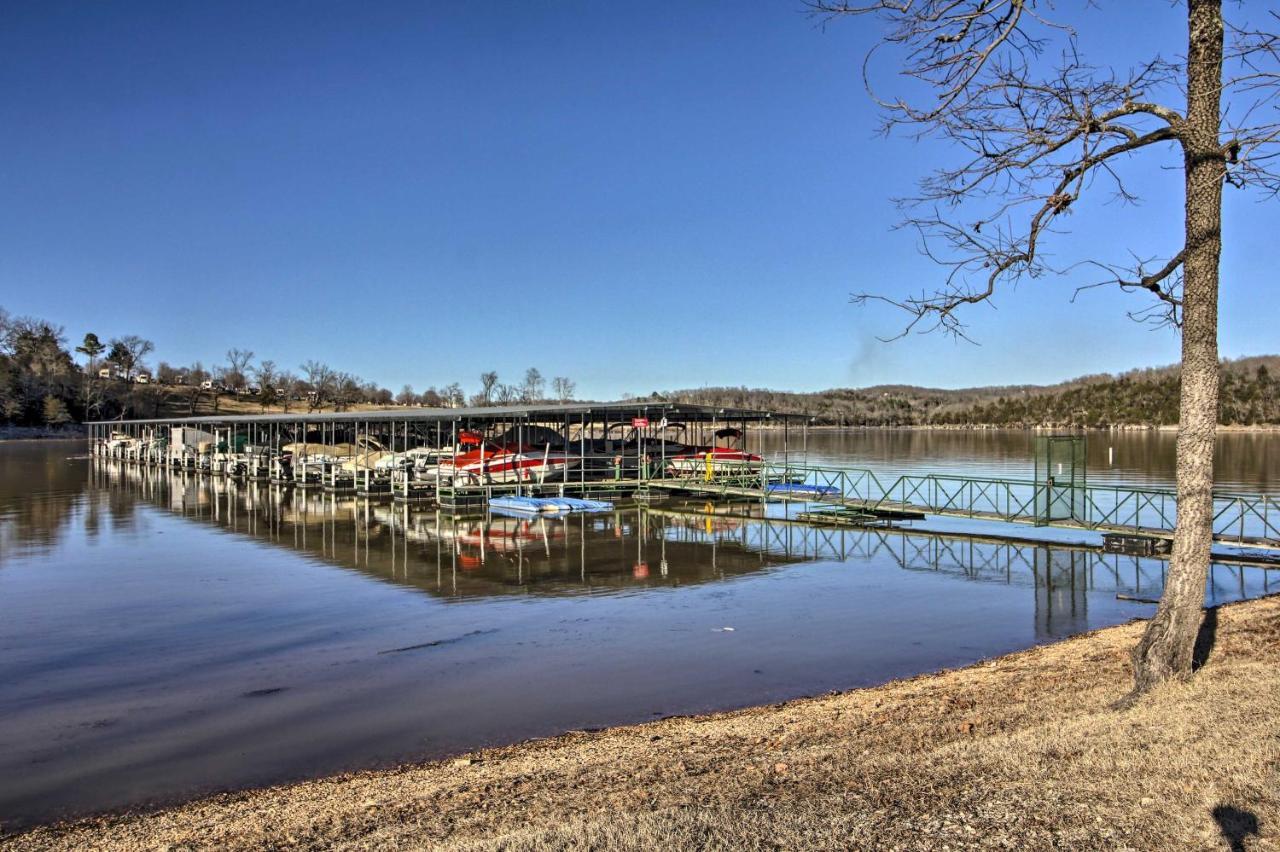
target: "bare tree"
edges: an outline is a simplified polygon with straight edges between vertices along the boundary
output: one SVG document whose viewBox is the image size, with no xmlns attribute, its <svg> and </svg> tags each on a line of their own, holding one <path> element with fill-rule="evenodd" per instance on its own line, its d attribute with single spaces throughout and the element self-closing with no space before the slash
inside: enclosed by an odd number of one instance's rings
<svg viewBox="0 0 1280 852">
<path fill-rule="evenodd" d="M 187 371 L 188 381 L 191 387 L 189 398 L 189 414 L 194 415 L 201 400 L 207 390 L 204 386 L 205 382 L 210 380 L 210 376 L 203 366 L 202 362 L 196 360 Z M 216 391 L 212 391 L 213 395 L 216 400 Z"/>
<path fill-rule="evenodd" d="M 203 366 L 202 361 L 195 361 L 187 370 L 188 379 L 193 385 L 200 386 L 206 381 L 212 379 L 209 373 Z"/>
<path fill-rule="evenodd" d="M 319 410 L 333 396 L 335 374 L 326 364 L 313 360 L 308 360 L 300 368 L 305 378 L 310 411 Z"/>
<path fill-rule="evenodd" d="M 225 382 L 229 388 L 237 392 L 244 388 L 247 382 L 249 366 L 254 356 L 253 351 L 234 348 L 227 351 L 226 356 L 228 364 L 225 375 Z"/>
<path fill-rule="evenodd" d="M 483 405 L 490 405 L 493 400 L 493 393 L 499 377 L 497 371 L 487 371 L 482 373 L 480 377 L 481 383 L 481 393 Z"/>
<path fill-rule="evenodd" d="M 573 398 L 576 388 L 576 382 L 566 377 L 558 376 L 553 378 L 552 383 L 553 393 L 560 402 L 566 402 Z"/>
<path fill-rule="evenodd" d="M 419 400 L 418 396 L 414 391 L 411 385 L 405 383 L 400 392 L 396 397 L 395 401 L 399 404 L 405 406 L 410 406 L 418 404 Z"/>
<path fill-rule="evenodd" d="M 257 397 L 262 410 L 264 411 L 276 402 L 277 398 L 276 390 L 278 383 L 279 372 L 274 361 L 270 360 L 262 360 L 253 373 L 258 386 Z"/>
<path fill-rule="evenodd" d="M 358 378 L 350 373 L 341 372 L 334 375 L 332 381 L 335 411 L 344 411 L 361 401 L 364 397 L 364 391 Z"/>
<path fill-rule="evenodd" d="M 171 365 L 167 362 L 161 360 L 156 367 L 155 374 L 155 379 L 157 383 L 164 385 L 170 385 L 181 384 L 185 380 L 185 376 L 182 370 Z"/>
<path fill-rule="evenodd" d="M 294 398 L 300 394 L 300 380 L 292 373 L 288 371 L 281 371 L 276 378 L 276 398 L 285 413 L 289 412 Z"/>
<path fill-rule="evenodd" d="M 545 380 L 539 370 L 535 367 L 531 367 L 526 371 L 522 391 L 522 397 L 525 402 L 534 402 L 538 401 L 542 398 L 545 386 Z"/>
<path fill-rule="evenodd" d="M 1257 187 L 1272 198 L 1280 188 L 1280 175 L 1273 168 L 1280 125 L 1274 114 L 1280 87 L 1280 42 L 1275 12 L 1263 13 L 1273 33 L 1248 23 L 1224 22 L 1220 0 L 1188 0 L 1186 59 L 1136 58 L 1128 73 L 1086 64 L 1073 29 L 1043 16 L 1042 7 L 1024 0 L 883 0 L 859 4 L 814 0 L 813 9 L 822 16 L 871 16 L 885 25 L 885 34 L 864 65 L 864 79 L 884 113 L 884 129 L 945 140 L 961 151 L 955 165 L 922 179 L 918 196 L 903 201 L 904 226 L 917 230 L 926 253 L 947 268 L 940 288 L 904 298 L 865 293 L 852 297 L 857 304 L 879 299 L 903 309 L 909 318 L 903 333 L 936 330 L 965 337 L 960 308 L 983 302 L 1022 279 L 1092 270 L 1098 274 L 1077 289 L 1102 286 L 1144 295 L 1149 299 L 1130 314 L 1134 319 L 1179 327 L 1182 338 L 1181 400 L 1177 453 L 1178 509 L 1173 553 L 1160 606 L 1134 652 L 1135 698 L 1162 680 L 1189 673 L 1203 606 L 1213 522 L 1213 463 L 1219 384 L 1217 311 L 1222 186 Z M 1185 233 L 1166 255 L 1120 263 L 1090 256 L 1070 266 L 1050 267 L 1041 248 L 1083 195 L 1109 190 L 1122 202 L 1136 201 L 1119 169 L 1138 155 L 1177 154 L 1185 193 Z M 877 94 L 869 81 L 876 55 L 890 55 L 914 91 L 933 94 L 925 105 Z M 1240 17 L 1256 10 L 1240 4 Z"/>
<path fill-rule="evenodd" d="M 269 385 L 274 387 L 278 379 L 279 372 L 276 363 L 272 360 L 263 360 L 259 364 L 252 372 L 257 383 L 261 386 L 265 386 Z"/>
<path fill-rule="evenodd" d="M 461 407 L 465 401 L 465 395 L 461 387 L 458 383 L 454 382 L 441 390 L 441 393 L 447 405 L 454 408 Z"/>
</svg>

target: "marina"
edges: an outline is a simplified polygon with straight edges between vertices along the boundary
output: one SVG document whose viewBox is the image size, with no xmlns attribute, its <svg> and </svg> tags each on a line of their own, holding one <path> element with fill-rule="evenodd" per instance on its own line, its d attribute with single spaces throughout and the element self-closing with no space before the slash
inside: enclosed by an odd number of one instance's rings
<svg viewBox="0 0 1280 852">
<path fill-rule="evenodd" d="M 599 510 L 612 501 L 695 497 L 726 503 L 799 504 L 798 521 L 824 525 L 881 526 L 942 518 L 1074 530 L 1101 535 L 1108 546 L 1122 552 L 1167 556 L 1176 517 L 1176 494 L 1171 488 L 1089 483 L 1085 436 L 1077 434 L 1035 436 L 1029 477 L 994 477 L 958 472 L 884 473 L 861 467 L 814 464 L 809 460 L 809 418 L 802 414 L 677 404 L 620 402 L 462 409 L 418 409 L 302 415 L 279 414 L 90 423 L 90 449 L 95 458 L 215 476 L 429 505 L 450 512 Z M 1280 499 L 1267 493 L 1225 488 L 1214 491 L 1213 533 L 1216 544 L 1257 553 L 1264 562 L 1280 550 Z M 765 434 L 780 434 L 781 444 L 770 454 L 762 449 Z"/>
<path fill-rule="evenodd" d="M 1280 849 L 1280 358 L 1271 311 L 1275 208 L 1240 206 L 1280 196 L 1280 17 L 1273 4 L 948 2 L 611 4 L 18 3 L 0 27 L 6 99 L 4 300 L 0 300 L 0 852 L 341 850 Z"/>
<path fill-rule="evenodd" d="M 424 501 L 454 509 L 482 506 L 495 496 L 645 496 L 653 481 L 700 472 L 714 478 L 752 476 L 762 471 L 761 457 L 745 449 L 750 427 L 779 422 L 788 436 L 793 422 L 803 424 L 807 418 L 758 411 L 669 404 L 595 403 L 587 404 L 414 410 L 115 421 L 89 424 L 91 451 L 98 457 L 204 473 L 410 501 Z"/>
</svg>

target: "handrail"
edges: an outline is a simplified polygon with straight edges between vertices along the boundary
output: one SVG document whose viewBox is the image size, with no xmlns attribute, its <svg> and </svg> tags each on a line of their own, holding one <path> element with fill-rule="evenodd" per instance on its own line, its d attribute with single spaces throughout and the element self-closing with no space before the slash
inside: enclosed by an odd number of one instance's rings
<svg viewBox="0 0 1280 852">
<path fill-rule="evenodd" d="M 785 497 L 809 502 L 851 504 L 870 511 L 907 507 L 940 514 L 1092 528 L 1114 528 L 1169 532 L 1176 522 L 1177 492 L 1167 487 L 1108 484 L 1055 484 L 1013 477 L 977 477 L 951 473 L 907 472 L 890 480 L 867 468 L 794 464 L 769 459 L 758 466 L 758 471 L 721 471 L 708 479 L 704 476 L 667 478 L 668 485 L 686 484 L 707 491 L 768 494 L 768 484 L 780 482 L 811 485 L 834 493 Z M 1245 542 L 1252 539 L 1280 541 L 1280 496 L 1241 492 L 1234 489 L 1214 489 L 1213 534 Z"/>
</svg>

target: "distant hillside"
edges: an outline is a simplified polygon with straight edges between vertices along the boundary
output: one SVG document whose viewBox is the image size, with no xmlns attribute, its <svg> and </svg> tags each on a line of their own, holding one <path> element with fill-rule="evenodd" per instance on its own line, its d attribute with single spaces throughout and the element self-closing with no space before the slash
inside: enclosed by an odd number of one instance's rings
<svg viewBox="0 0 1280 852">
<path fill-rule="evenodd" d="M 955 425 L 1028 427 L 1033 426 L 1080 426 L 1089 427 L 1173 425 L 1178 419 L 1179 367 L 1137 369 L 1119 374 L 1089 375 L 1051 386 L 1020 385 L 951 389 L 939 389 L 900 385 L 883 385 L 859 389 L 837 389 L 808 393 L 739 388 L 707 388 L 656 394 L 657 398 L 691 403 L 758 408 L 780 411 L 804 411 L 814 416 L 819 424 L 854 426 Z M 1266 355 L 1224 361 L 1219 422 L 1230 425 L 1280 424 L 1280 355 Z"/>
</svg>

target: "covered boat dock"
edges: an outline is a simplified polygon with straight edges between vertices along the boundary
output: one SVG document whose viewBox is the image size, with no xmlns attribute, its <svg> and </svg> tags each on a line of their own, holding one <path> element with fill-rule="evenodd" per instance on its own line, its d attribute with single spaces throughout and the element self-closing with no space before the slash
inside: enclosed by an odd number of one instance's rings
<svg viewBox="0 0 1280 852">
<path fill-rule="evenodd" d="M 650 483 L 670 478 L 706 477 L 751 480 L 763 470 L 761 429 L 780 432 L 784 463 L 793 437 L 801 440 L 810 419 L 805 415 L 655 401 L 549 404 L 459 408 L 400 408 L 359 411 L 220 415 L 95 422 L 88 424 L 93 455 L 167 468 L 417 502 L 433 502 L 450 509 L 473 507 L 501 494 L 616 497 L 647 494 Z"/>
</svg>

